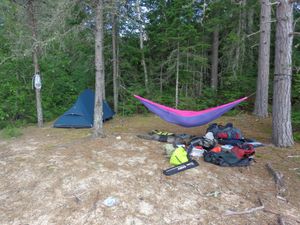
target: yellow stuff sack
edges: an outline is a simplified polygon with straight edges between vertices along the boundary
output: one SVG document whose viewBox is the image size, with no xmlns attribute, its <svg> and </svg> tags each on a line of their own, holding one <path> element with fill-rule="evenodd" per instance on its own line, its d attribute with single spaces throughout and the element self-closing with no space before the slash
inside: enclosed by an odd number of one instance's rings
<svg viewBox="0 0 300 225">
<path fill-rule="evenodd" d="M 188 162 L 188 159 L 186 150 L 182 147 L 179 147 L 175 149 L 175 150 L 172 154 L 170 160 L 170 164 L 174 165 L 176 165 L 174 166 L 179 165 L 183 163 Z"/>
</svg>

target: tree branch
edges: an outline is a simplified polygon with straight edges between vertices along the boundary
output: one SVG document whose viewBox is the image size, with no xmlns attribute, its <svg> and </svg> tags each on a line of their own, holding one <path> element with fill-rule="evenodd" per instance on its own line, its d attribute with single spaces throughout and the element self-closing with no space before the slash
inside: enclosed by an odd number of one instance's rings
<svg viewBox="0 0 300 225">
<path fill-rule="evenodd" d="M 8 57 L 4 59 L 0 62 L 0 65 L 4 64 L 4 63 L 10 59 L 11 59 L 15 56 L 12 56 Z"/>
<path fill-rule="evenodd" d="M 300 32 L 293 32 L 288 34 L 290 35 L 288 36 L 299 35 L 300 35 Z"/>
<path fill-rule="evenodd" d="M 257 30 L 259 31 L 252 33 L 248 35 L 247 36 L 248 39 L 250 37 L 261 32 L 261 30 Z"/>
<path fill-rule="evenodd" d="M 273 2 L 269 4 L 266 4 L 270 6 L 276 5 L 279 5 L 281 3 L 278 1 L 274 1 L 276 2 Z"/>
</svg>

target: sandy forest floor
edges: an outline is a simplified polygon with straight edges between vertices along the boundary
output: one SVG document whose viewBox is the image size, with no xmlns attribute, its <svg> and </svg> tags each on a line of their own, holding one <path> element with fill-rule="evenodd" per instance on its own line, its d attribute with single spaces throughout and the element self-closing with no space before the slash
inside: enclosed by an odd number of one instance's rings
<svg viewBox="0 0 300 225">
<path fill-rule="evenodd" d="M 246 137 L 253 138 L 267 144 L 265 148 L 257 148 L 256 163 L 247 168 L 225 168 L 206 163 L 200 158 L 198 167 L 167 178 L 161 171 L 171 166 L 164 154 L 164 143 L 139 139 L 136 135 L 156 129 L 165 130 L 170 132 L 203 135 L 207 127 L 185 129 L 166 123 L 154 116 L 141 116 L 126 118 L 116 118 L 105 123 L 106 138 L 98 139 L 91 139 L 91 129 L 53 129 L 50 123 L 41 129 L 34 127 L 25 128 L 21 137 L 8 140 L 0 140 L 0 224 L 29 225 L 46 225 L 55 224 L 59 225 L 100 224 L 136 225 L 147 224 L 226 224 L 230 225 L 249 224 L 278 224 L 279 213 L 287 224 L 300 224 L 300 157 L 286 157 L 300 155 L 300 145 L 296 144 L 294 148 L 286 149 L 279 149 L 270 145 L 271 124 L 270 120 L 258 120 L 248 115 L 240 115 L 233 117 L 223 117 L 216 122 L 224 124 L 229 121 L 242 130 Z M 274 181 L 265 166 L 269 161 L 276 170 L 280 170 L 284 175 L 288 191 L 286 201 L 276 198 L 276 189 Z M 239 211 L 260 206 L 259 199 L 265 205 L 265 210 L 259 210 L 249 214 L 226 216 L 226 210 Z M 109 196 L 118 200 L 117 204 L 109 208 L 103 203 Z"/>
</svg>

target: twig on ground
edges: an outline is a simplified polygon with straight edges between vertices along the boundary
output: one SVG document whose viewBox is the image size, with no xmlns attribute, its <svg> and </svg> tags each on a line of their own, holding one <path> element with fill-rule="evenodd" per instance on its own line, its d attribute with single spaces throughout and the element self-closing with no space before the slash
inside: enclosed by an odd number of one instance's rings
<svg viewBox="0 0 300 225">
<path fill-rule="evenodd" d="M 289 170 L 295 171 L 300 170 L 300 168 L 289 168 Z"/>
<path fill-rule="evenodd" d="M 290 158 L 299 158 L 300 156 L 300 155 L 290 155 L 286 157 Z"/>
<path fill-rule="evenodd" d="M 266 166 L 268 170 L 273 176 L 276 184 L 277 192 L 278 194 L 276 195 L 284 198 L 286 196 L 287 190 L 287 189 L 284 182 L 284 178 L 283 174 L 279 171 L 275 171 L 272 166 L 271 163 L 267 163 Z"/>
<path fill-rule="evenodd" d="M 93 204 L 93 208 L 92 206 L 91 211 L 94 211 L 97 207 L 97 203 L 99 200 L 99 190 L 98 190 L 94 201 Z"/>
<path fill-rule="evenodd" d="M 78 196 L 74 195 L 75 199 L 75 202 L 78 204 L 82 201 Z"/>
<path fill-rule="evenodd" d="M 236 215 L 249 214 L 257 211 L 260 210 L 264 209 L 264 206 L 260 198 L 259 199 L 260 206 L 258 207 L 247 209 L 243 211 L 237 211 L 227 210 L 224 215 L 227 216 Z"/>
<path fill-rule="evenodd" d="M 265 209 L 264 208 L 263 204 L 262 206 L 257 207 L 249 209 L 242 211 L 235 211 L 227 210 L 224 215 L 227 216 L 236 215 L 249 214 L 259 210 Z"/>
<path fill-rule="evenodd" d="M 276 198 L 278 198 L 278 199 L 283 201 L 287 201 L 287 199 L 279 195 L 277 195 Z"/>
</svg>

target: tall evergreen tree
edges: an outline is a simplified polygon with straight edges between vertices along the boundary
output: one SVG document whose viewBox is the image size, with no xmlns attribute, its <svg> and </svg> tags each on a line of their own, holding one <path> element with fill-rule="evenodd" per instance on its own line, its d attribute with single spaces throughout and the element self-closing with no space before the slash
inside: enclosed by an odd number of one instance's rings
<svg viewBox="0 0 300 225">
<path fill-rule="evenodd" d="M 256 115 L 263 118 L 268 116 L 268 97 L 269 83 L 270 49 L 271 24 L 271 5 L 269 0 L 261 0 L 260 26 L 260 41 L 259 48 L 258 69 L 257 84 L 256 91 L 256 95 L 254 113 Z"/>
<path fill-rule="evenodd" d="M 141 4 L 140 0 L 136 0 L 136 6 L 138 22 L 139 32 L 139 41 L 141 53 L 141 65 L 143 66 L 144 76 L 145 88 L 147 93 L 149 93 L 149 83 L 148 72 L 146 63 L 145 59 L 144 46 L 144 39 L 145 35 L 144 34 L 143 24 L 141 8 Z"/>
<path fill-rule="evenodd" d="M 212 58 L 211 75 L 211 85 L 212 89 L 217 90 L 218 86 L 218 55 L 219 49 L 219 31 L 217 27 L 213 32 L 213 36 L 212 53 Z"/>
<path fill-rule="evenodd" d="M 36 80 L 37 78 L 37 82 L 40 81 L 40 69 L 38 57 L 39 47 L 37 33 L 37 27 L 35 15 L 35 11 L 34 0 L 28 0 L 26 5 L 28 16 L 28 22 L 31 30 L 32 36 L 32 53 L 34 72 L 34 76 Z M 36 105 L 37 117 L 38 127 L 42 127 L 43 125 L 43 113 L 42 108 L 41 89 L 39 84 L 38 87 L 35 87 L 36 101 Z"/>
<path fill-rule="evenodd" d="M 119 37 L 118 20 L 118 5 L 117 0 L 114 0 L 112 3 L 112 9 L 113 7 L 112 14 L 112 45 L 113 65 L 113 86 L 114 106 L 114 110 L 117 114 L 118 110 L 119 92 L 119 67 L 118 42 Z"/>
<path fill-rule="evenodd" d="M 104 82 L 103 82 L 105 74 L 104 73 L 104 67 L 103 44 L 103 33 L 104 35 L 103 26 L 103 11 L 104 5 L 103 0 L 96 0 L 96 18 L 95 47 L 95 66 L 96 70 L 95 83 L 95 93 L 94 116 L 94 129 L 93 136 L 96 137 L 101 137 L 104 135 L 103 124 L 103 96 Z"/>
<path fill-rule="evenodd" d="M 291 89 L 292 67 L 292 53 L 293 31 L 293 7 L 292 3 L 288 0 L 279 0 L 276 11 L 276 32 L 275 55 L 275 64 L 273 94 L 273 107 L 272 114 L 273 118 L 272 123 L 272 138 L 273 142 L 276 146 L 283 147 L 289 147 L 294 144 L 292 131 L 291 116 Z"/>
</svg>

